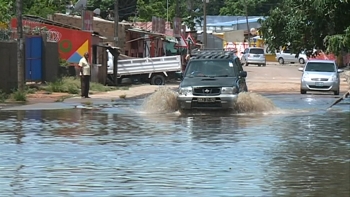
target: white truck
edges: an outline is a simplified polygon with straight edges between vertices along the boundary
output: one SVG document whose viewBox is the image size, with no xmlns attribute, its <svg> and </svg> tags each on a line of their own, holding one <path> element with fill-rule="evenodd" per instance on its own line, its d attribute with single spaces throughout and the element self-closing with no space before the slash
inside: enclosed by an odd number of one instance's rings
<svg viewBox="0 0 350 197">
<path fill-rule="evenodd" d="M 176 72 L 181 71 L 181 55 L 175 56 L 168 56 L 148 58 L 134 58 L 130 59 L 118 60 L 118 79 L 120 79 L 119 83 L 123 83 L 123 80 L 126 79 L 131 82 L 151 83 L 151 85 L 164 85 L 167 78 L 168 79 L 176 79 L 177 77 Z M 113 61 L 114 57 L 107 49 L 108 57 L 108 64 L 107 72 L 110 79 L 113 79 Z"/>
</svg>

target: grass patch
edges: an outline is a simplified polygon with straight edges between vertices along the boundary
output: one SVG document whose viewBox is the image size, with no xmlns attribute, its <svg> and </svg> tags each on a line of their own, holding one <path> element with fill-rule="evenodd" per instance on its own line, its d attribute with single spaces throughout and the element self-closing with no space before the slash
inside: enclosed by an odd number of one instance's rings
<svg viewBox="0 0 350 197">
<path fill-rule="evenodd" d="M 9 97 L 9 95 L 4 92 L 3 93 L 0 89 L 0 102 L 2 103 L 6 101 Z"/>
<path fill-rule="evenodd" d="M 19 101 L 23 102 L 27 101 L 27 91 L 23 91 L 15 90 L 17 91 L 13 91 L 12 95 L 11 93 L 11 98 L 15 101 Z"/>
<path fill-rule="evenodd" d="M 56 92 L 74 94 L 78 94 L 80 91 L 81 83 L 79 78 L 69 77 L 63 77 L 63 78 L 56 80 L 58 81 L 48 83 L 47 86 L 43 87 L 44 90 L 50 92 Z M 104 92 L 109 91 L 114 89 L 111 87 L 105 86 L 99 83 L 90 82 L 90 89 L 91 91 L 100 92 Z"/>
</svg>

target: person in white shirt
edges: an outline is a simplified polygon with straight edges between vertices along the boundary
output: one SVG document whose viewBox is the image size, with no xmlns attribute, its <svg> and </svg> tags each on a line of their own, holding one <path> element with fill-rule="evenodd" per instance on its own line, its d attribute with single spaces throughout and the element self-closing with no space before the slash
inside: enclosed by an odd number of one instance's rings
<svg viewBox="0 0 350 197">
<path fill-rule="evenodd" d="M 81 97 L 84 98 L 90 98 L 89 95 L 90 84 L 91 68 L 89 62 L 89 54 L 87 51 L 85 54 L 84 52 L 84 57 L 81 58 L 79 62 L 80 73 L 81 81 Z"/>
</svg>

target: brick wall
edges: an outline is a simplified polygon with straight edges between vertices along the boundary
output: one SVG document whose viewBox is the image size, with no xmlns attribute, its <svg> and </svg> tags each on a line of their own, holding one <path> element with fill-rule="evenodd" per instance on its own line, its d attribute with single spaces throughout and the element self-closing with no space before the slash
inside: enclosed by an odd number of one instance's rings
<svg viewBox="0 0 350 197">
<path fill-rule="evenodd" d="M 107 38 L 106 42 L 111 43 L 114 45 L 114 22 L 94 17 L 93 26 L 93 30 L 103 36 Z M 52 20 L 64 24 L 74 26 L 80 28 L 82 27 L 82 21 L 80 16 L 67 15 L 63 14 L 57 13 L 52 16 Z M 122 53 L 124 53 L 125 49 L 126 34 L 126 30 L 130 27 L 130 25 L 126 23 L 119 23 L 119 26 L 118 31 L 119 37 L 118 44 L 121 49 Z"/>
</svg>

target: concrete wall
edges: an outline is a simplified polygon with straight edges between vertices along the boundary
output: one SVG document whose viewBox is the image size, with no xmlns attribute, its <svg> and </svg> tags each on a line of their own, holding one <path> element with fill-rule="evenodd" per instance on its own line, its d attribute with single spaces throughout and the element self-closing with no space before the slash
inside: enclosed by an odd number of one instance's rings
<svg viewBox="0 0 350 197">
<path fill-rule="evenodd" d="M 0 42 L 0 55 L 1 59 L 0 74 L 0 90 L 4 92 L 9 93 L 14 89 L 17 88 L 17 42 L 12 41 L 14 42 Z"/>
<path fill-rule="evenodd" d="M 43 64 L 43 71 L 42 69 L 43 75 L 43 81 L 50 82 L 56 81 L 59 76 L 59 60 L 58 43 L 54 42 L 44 42 L 43 59 L 42 58 Z"/>
<path fill-rule="evenodd" d="M 13 41 L 9 42 L 0 42 L 0 55 L 1 59 L 0 74 L 0 90 L 5 92 L 9 92 L 17 87 L 17 42 Z M 42 77 L 43 75 L 42 81 L 50 82 L 54 81 L 58 78 L 59 72 L 59 62 L 58 43 L 50 42 L 44 42 L 43 56 L 42 63 L 43 66 L 42 71 Z M 23 54 L 23 62 L 25 62 L 25 54 Z"/>
<path fill-rule="evenodd" d="M 93 26 L 93 30 L 103 36 L 107 38 L 105 41 L 114 45 L 115 41 L 114 40 L 114 22 L 94 17 Z M 82 20 L 80 16 L 64 15 L 66 14 L 55 13 L 57 14 L 52 15 L 52 20 L 64 24 L 74 26 L 80 28 L 82 27 Z M 124 54 L 126 31 L 130 26 L 129 24 L 119 23 L 118 34 L 119 36 L 118 45 L 121 49 L 123 54 Z"/>
</svg>

